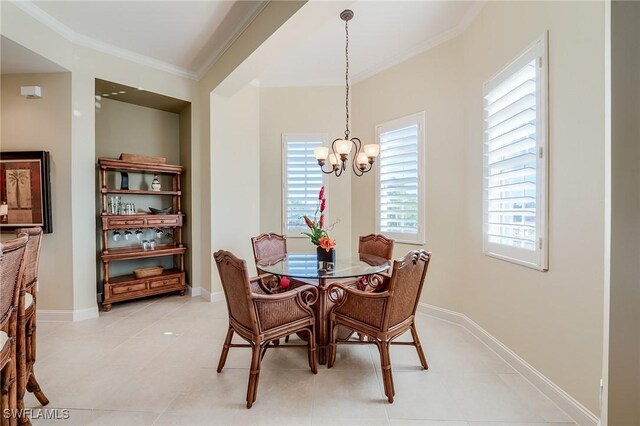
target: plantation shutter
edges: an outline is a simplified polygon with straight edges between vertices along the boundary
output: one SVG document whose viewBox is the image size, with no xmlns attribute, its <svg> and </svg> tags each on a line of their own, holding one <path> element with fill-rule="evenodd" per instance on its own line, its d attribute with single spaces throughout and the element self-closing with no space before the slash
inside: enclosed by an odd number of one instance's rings
<svg viewBox="0 0 640 426">
<path fill-rule="evenodd" d="M 537 44 L 492 80 L 485 85 L 484 105 L 484 216 L 485 252 L 542 268 L 540 252 L 543 248 L 546 231 L 540 232 L 547 220 L 544 216 L 546 203 L 542 198 L 546 192 L 545 169 L 543 144 L 546 138 L 546 95 L 543 91 L 547 83 L 542 77 L 543 53 Z"/>
<path fill-rule="evenodd" d="M 318 206 L 318 194 L 323 184 L 323 174 L 314 155 L 314 148 L 323 145 L 323 135 L 302 135 L 284 134 L 283 139 L 283 161 L 284 165 L 283 176 L 283 230 L 286 235 L 293 236 L 301 236 L 300 232 L 308 228 L 302 218 L 305 214 L 312 218 Z"/>
<path fill-rule="evenodd" d="M 421 184 L 420 137 L 421 133 L 420 122 L 420 115 L 416 115 L 380 126 L 378 130 L 378 142 L 380 146 L 380 153 L 378 177 L 378 232 L 382 233 L 400 241 L 411 242 L 418 242 L 421 238 Z"/>
</svg>

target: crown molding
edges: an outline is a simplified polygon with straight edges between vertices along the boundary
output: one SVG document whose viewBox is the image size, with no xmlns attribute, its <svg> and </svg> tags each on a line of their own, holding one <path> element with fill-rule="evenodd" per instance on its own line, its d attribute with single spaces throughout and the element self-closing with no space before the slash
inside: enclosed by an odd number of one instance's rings
<svg viewBox="0 0 640 426">
<path fill-rule="evenodd" d="M 488 0 L 477 0 L 465 14 L 456 26 L 421 43 L 412 48 L 400 53 L 389 60 L 382 61 L 366 70 L 356 74 L 351 77 L 352 83 L 358 83 L 381 72 L 448 41 L 464 33 L 475 19 Z"/>
<path fill-rule="evenodd" d="M 88 48 L 142 65 L 179 76 L 185 78 L 197 80 L 197 73 L 187 69 L 159 60 L 108 44 L 78 33 L 73 30 L 44 11 L 29 1 L 10 0 L 11 3 L 31 17 L 60 35 L 67 40 L 74 44 Z"/>
<path fill-rule="evenodd" d="M 258 3 L 258 7 L 257 7 L 244 17 L 240 23 L 236 27 L 236 31 L 234 31 L 227 37 L 219 48 L 213 51 L 201 66 L 197 70 L 195 74 L 199 81 L 222 56 L 258 16 L 268 4 L 268 1 Z"/>
</svg>

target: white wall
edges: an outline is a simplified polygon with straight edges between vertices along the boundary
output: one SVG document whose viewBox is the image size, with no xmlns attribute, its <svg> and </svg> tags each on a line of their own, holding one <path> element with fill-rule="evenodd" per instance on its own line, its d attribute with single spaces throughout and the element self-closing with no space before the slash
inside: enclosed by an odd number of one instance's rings
<svg viewBox="0 0 640 426">
<path fill-rule="evenodd" d="M 231 97 L 211 94 L 211 155 L 212 173 L 210 185 L 211 195 L 212 228 L 210 238 L 213 252 L 222 249 L 230 251 L 237 256 L 246 260 L 251 276 L 255 270 L 250 238 L 259 233 L 260 224 L 260 93 L 258 87 L 248 85 Z M 214 261 L 211 265 L 212 293 L 223 291 Z"/>
<path fill-rule="evenodd" d="M 328 143 L 341 136 L 344 129 L 344 111 L 340 108 L 344 103 L 344 87 L 302 87 L 300 88 L 265 88 L 260 90 L 260 191 L 261 195 L 260 212 L 260 232 L 271 232 L 282 233 L 282 133 L 319 133 L 328 135 Z M 349 169 L 340 177 L 329 175 L 327 187 L 327 208 L 329 223 L 339 220 L 330 236 L 336 239 L 338 253 L 351 254 L 351 202 L 351 186 L 352 174 Z M 315 249 L 308 237 L 300 235 L 300 238 L 288 237 L 287 243 L 289 251 L 311 251 Z"/>
<path fill-rule="evenodd" d="M 592 411 L 599 414 L 599 381 L 601 374 L 603 307 L 604 221 L 604 4 L 595 2 L 487 2 L 480 14 L 463 35 L 355 85 L 353 98 L 354 132 L 366 140 L 373 140 L 375 124 L 422 110 L 426 111 L 427 164 L 426 169 L 426 248 L 434 252 L 422 302 L 464 313 Z M 541 272 L 482 255 L 482 83 L 511 61 L 546 30 L 549 30 L 550 134 L 549 236 L 550 271 Z M 353 220 L 353 238 L 374 230 L 374 176 L 354 180 L 352 190 Z M 416 246 L 399 245 L 396 256 Z"/>
<path fill-rule="evenodd" d="M 69 240 L 72 233 L 73 223 L 70 209 L 71 199 L 71 156 L 69 142 L 71 138 L 71 73 L 46 74 L 26 74 L 2 75 L 0 93 L 2 132 L 0 138 L 0 150 L 5 151 L 35 151 L 42 150 L 50 152 L 51 169 L 50 174 L 53 229 L 53 234 L 44 234 L 43 238 L 39 274 L 38 308 L 46 310 L 64 310 L 72 306 L 72 293 L 69 288 L 69 284 L 72 280 L 72 255 Z M 36 85 L 42 88 L 42 99 L 27 100 L 20 95 L 20 87 Z M 10 235 L 3 235 L 4 240 Z"/>
</svg>

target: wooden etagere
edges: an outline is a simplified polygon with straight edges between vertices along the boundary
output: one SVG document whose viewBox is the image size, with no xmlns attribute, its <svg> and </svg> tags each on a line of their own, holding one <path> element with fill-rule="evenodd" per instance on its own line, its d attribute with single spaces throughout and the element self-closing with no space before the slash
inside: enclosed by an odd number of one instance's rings
<svg viewBox="0 0 640 426">
<path fill-rule="evenodd" d="M 185 288 L 184 256 L 187 249 L 182 243 L 182 231 L 184 216 L 181 210 L 181 187 L 180 180 L 183 166 L 175 165 L 140 163 L 100 157 L 98 164 L 100 169 L 101 195 L 101 223 L 102 247 L 101 256 L 103 268 L 103 309 L 109 312 L 113 303 L 165 293 L 177 292 L 184 296 Z M 116 195 L 124 197 L 128 195 L 137 196 L 152 195 L 172 198 L 172 209 L 170 213 L 161 215 L 148 213 L 140 213 L 125 215 L 108 213 L 108 195 Z M 131 245 L 123 247 L 109 247 L 109 232 L 130 229 L 142 229 L 169 228 L 173 230 L 173 243 L 158 244 L 154 249 L 144 249 L 138 240 L 132 240 Z M 171 189 L 158 191 L 134 189 L 115 189 L 107 186 L 109 172 L 124 172 L 145 173 L 171 176 Z M 110 262 L 158 257 L 173 256 L 173 268 L 164 270 L 160 275 L 137 279 L 133 274 L 110 276 Z"/>
</svg>

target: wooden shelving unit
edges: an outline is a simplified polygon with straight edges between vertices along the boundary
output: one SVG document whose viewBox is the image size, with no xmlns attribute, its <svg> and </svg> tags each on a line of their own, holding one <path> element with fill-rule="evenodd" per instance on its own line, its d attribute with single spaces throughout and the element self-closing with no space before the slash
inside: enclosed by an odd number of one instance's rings
<svg viewBox="0 0 640 426">
<path fill-rule="evenodd" d="M 176 165 L 137 163 L 108 158 L 100 158 L 98 164 L 100 169 L 101 195 L 101 223 L 102 247 L 101 256 L 103 268 L 103 309 L 109 312 L 113 303 L 160 294 L 176 292 L 184 296 L 185 288 L 184 257 L 187 249 L 182 243 L 182 231 L 184 216 L 181 210 L 181 193 L 180 179 L 183 167 Z M 172 197 L 172 211 L 168 214 L 159 215 L 147 213 L 139 213 L 128 215 L 108 214 L 108 195 L 131 196 L 149 195 Z M 121 171 L 167 175 L 171 177 L 172 186 L 170 190 L 153 191 L 149 190 L 128 190 L 108 188 L 107 177 L 110 172 L 123 172 Z M 158 244 L 154 249 L 143 249 L 138 240 L 132 240 L 131 245 L 124 247 L 109 247 L 109 232 L 131 229 L 155 229 L 158 228 L 173 228 L 173 243 Z M 132 274 L 110 276 L 110 262 L 151 258 L 164 256 L 173 256 L 173 268 L 164 270 L 160 275 L 138 279 Z"/>
</svg>

